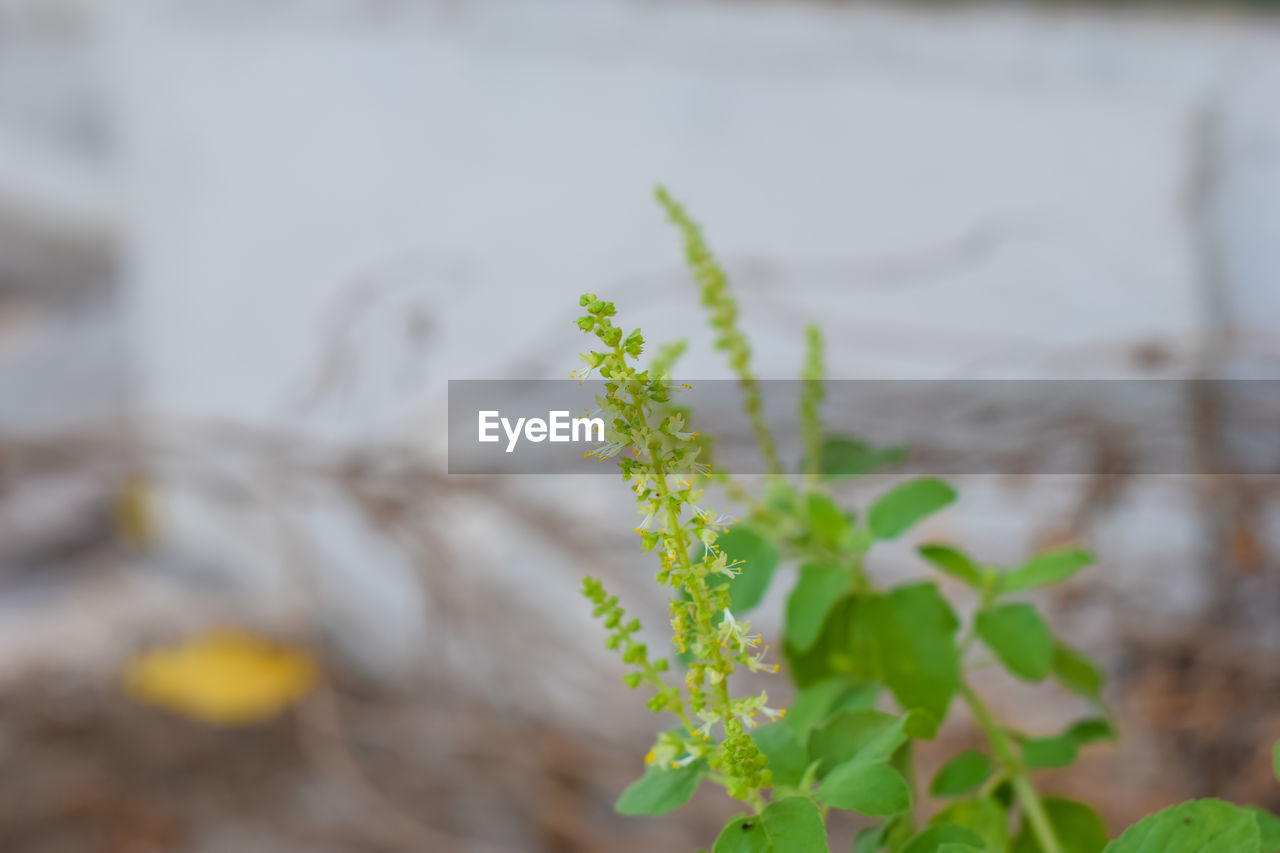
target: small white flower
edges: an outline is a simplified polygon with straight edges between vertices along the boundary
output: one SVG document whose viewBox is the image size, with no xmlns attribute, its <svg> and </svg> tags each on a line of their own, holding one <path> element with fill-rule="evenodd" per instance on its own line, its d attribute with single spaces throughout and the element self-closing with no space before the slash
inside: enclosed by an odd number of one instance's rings
<svg viewBox="0 0 1280 853">
<path fill-rule="evenodd" d="M 724 610 L 724 617 L 718 629 L 718 636 L 723 646 L 733 649 L 737 652 L 742 652 L 751 644 L 746 637 L 746 632 L 749 627 L 749 623 L 740 623 L 733 616 L 727 606 Z"/>
<path fill-rule="evenodd" d="M 736 561 L 733 563 L 726 563 L 714 567 L 713 572 L 726 575 L 732 578 L 738 576 L 741 572 L 741 568 L 745 563 L 742 561 Z"/>
</svg>

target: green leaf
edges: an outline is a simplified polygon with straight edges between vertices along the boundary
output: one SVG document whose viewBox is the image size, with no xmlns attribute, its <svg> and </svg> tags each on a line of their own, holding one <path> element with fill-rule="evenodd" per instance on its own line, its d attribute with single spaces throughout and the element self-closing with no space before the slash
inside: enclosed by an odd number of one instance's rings
<svg viewBox="0 0 1280 853">
<path fill-rule="evenodd" d="M 836 676 L 820 682 L 799 692 L 783 721 L 801 744 L 808 742 L 810 730 L 840 711 L 873 710 L 880 691 L 878 684 L 858 681 L 848 676 Z"/>
<path fill-rule="evenodd" d="M 856 760 L 834 767 L 814 792 L 818 799 L 828 805 L 874 817 L 887 817 L 907 812 L 912 806 L 911 790 L 903 775 L 887 764 Z"/>
<path fill-rule="evenodd" d="M 952 546 L 939 543 L 932 543 L 921 546 L 918 550 L 921 556 L 941 571 L 976 589 L 983 588 L 983 571 L 967 554 Z"/>
<path fill-rule="evenodd" d="M 795 649 L 784 637 L 783 654 L 786 661 L 789 678 L 798 688 L 804 689 L 840 677 L 844 671 L 835 667 L 829 653 L 824 630 L 824 638 L 811 649 L 803 652 Z"/>
<path fill-rule="evenodd" d="M 848 570 L 840 566 L 815 563 L 810 563 L 801 568 L 798 580 L 787 601 L 785 629 L 788 642 L 798 651 L 810 650 L 817 641 L 828 615 L 850 586 L 851 576 Z"/>
<path fill-rule="evenodd" d="M 799 651 L 789 642 L 784 642 L 784 650 L 792 678 L 799 687 L 807 687 L 833 676 L 851 677 L 859 681 L 875 680 L 875 663 L 869 643 L 861 629 L 861 618 L 857 615 L 860 604 L 857 597 L 851 594 L 840 599 L 827 616 L 818 642 L 809 651 Z"/>
<path fill-rule="evenodd" d="M 915 824 L 916 824 L 914 812 L 907 812 L 886 822 L 886 831 L 885 840 L 888 850 L 897 853 L 902 850 L 916 834 Z"/>
<path fill-rule="evenodd" d="M 956 497 L 955 491 L 943 481 L 933 478 L 918 478 L 900 485 L 878 499 L 871 507 L 868 514 L 868 527 L 873 536 L 880 539 L 895 539 L 924 518 L 942 509 L 954 501 Z"/>
<path fill-rule="evenodd" d="M 715 842 L 712 853 L 829 853 L 822 818 L 817 806 L 807 798 L 795 797 L 772 802 L 758 816 L 739 816 L 730 821 Z"/>
<path fill-rule="evenodd" d="M 959 686 L 960 668 L 954 635 L 959 623 L 951 609 L 932 582 L 900 586 L 887 594 L 862 596 L 855 616 L 857 621 L 855 628 L 872 657 L 879 678 L 893 693 L 901 707 L 908 709 L 922 708 L 937 724 L 945 718 L 947 709 Z"/>
<path fill-rule="evenodd" d="M 1051 672 L 1054 652 L 1054 640 L 1048 628 L 1033 606 L 1028 604 L 1009 604 L 984 609 L 978 612 L 975 623 L 977 634 L 1013 674 L 1027 681 L 1041 681 Z"/>
<path fill-rule="evenodd" d="M 1055 642 L 1052 669 L 1054 677 L 1069 689 L 1096 702 L 1100 700 L 1101 689 L 1104 682 L 1104 677 L 1100 669 L 1082 654 L 1064 643 Z"/>
<path fill-rule="evenodd" d="M 1011 781 L 1007 778 L 1001 780 L 990 792 L 991 798 L 1006 810 L 1010 809 L 1014 801 L 1015 795 Z"/>
<path fill-rule="evenodd" d="M 855 837 L 852 853 L 875 853 L 885 849 L 899 853 L 915 834 L 913 826 L 914 822 L 911 813 L 906 813 L 887 820 L 879 825 L 861 830 Z"/>
<path fill-rule="evenodd" d="M 864 443 L 851 438 L 835 436 L 826 438 L 821 448 L 819 471 L 825 478 L 850 478 L 864 475 L 889 466 L 901 463 L 907 458 L 907 450 L 902 447 L 892 447 L 881 449 L 875 449 Z"/>
<path fill-rule="evenodd" d="M 764 489 L 763 501 L 768 508 L 778 515 L 789 516 L 796 514 L 798 498 L 796 489 L 789 483 L 783 480 L 776 480 L 766 485 Z"/>
<path fill-rule="evenodd" d="M 806 495 L 806 519 L 813 538 L 817 544 L 828 549 L 836 550 L 845 542 L 853 527 L 853 523 L 847 514 L 830 498 L 820 493 L 815 492 Z"/>
<path fill-rule="evenodd" d="M 1101 740 L 1116 740 L 1116 732 L 1110 720 L 1102 717 L 1084 719 L 1076 722 L 1070 726 L 1065 734 L 1073 739 L 1081 746 Z"/>
<path fill-rule="evenodd" d="M 853 682 L 836 699 L 831 705 L 830 713 L 834 713 L 844 710 L 865 710 L 874 709 L 880 693 L 880 686 L 873 682 Z"/>
<path fill-rule="evenodd" d="M 1274 776 L 1280 781 L 1280 741 L 1278 741 L 1273 747 L 1272 762 Z"/>
<path fill-rule="evenodd" d="M 1116 734 L 1109 721 L 1099 718 L 1094 718 L 1075 723 L 1060 735 L 1023 739 L 1023 758 L 1028 767 L 1035 769 L 1044 768 L 1055 768 L 1068 766 L 1076 760 L 1079 748 L 1099 740 L 1114 740 Z"/>
<path fill-rule="evenodd" d="M 938 853 L 983 853 L 982 848 L 972 846 L 972 845 L 960 843 L 944 843 L 937 848 Z"/>
<path fill-rule="evenodd" d="M 1027 739 L 1023 744 L 1023 758 L 1028 767 L 1034 769 L 1059 768 L 1068 766 L 1075 762 L 1078 755 L 1078 745 L 1073 740 L 1059 736 L 1049 736 L 1051 737 Z"/>
<path fill-rule="evenodd" d="M 1040 587 L 1060 582 L 1069 578 L 1095 561 L 1091 552 L 1079 549 L 1070 549 L 1048 552 L 1033 558 L 1021 567 L 1000 576 L 1000 594 L 1011 593 Z"/>
<path fill-rule="evenodd" d="M 934 777 L 930 787 L 930 793 L 936 796 L 953 796 L 966 793 L 980 786 L 992 774 L 993 764 L 988 755 L 976 750 L 967 750 L 959 754 L 945 764 Z"/>
<path fill-rule="evenodd" d="M 766 592 L 780 560 L 779 550 L 761 534 L 749 527 L 735 526 L 721 534 L 715 544 L 724 552 L 730 563 L 741 561 L 738 575 L 730 579 L 723 575 L 717 577 L 727 579 L 730 595 L 730 610 L 737 615 L 754 608 L 760 603 Z"/>
<path fill-rule="evenodd" d="M 1066 799 L 1049 797 L 1043 800 L 1044 809 L 1061 847 L 1061 853 L 1100 853 L 1107 844 L 1108 834 L 1105 822 L 1092 808 L 1083 803 Z M 1024 819 L 1020 832 L 1014 840 L 1010 853 L 1044 853 L 1042 848 L 1029 822 Z"/>
<path fill-rule="evenodd" d="M 1260 808 L 1254 807 L 1248 807 L 1254 814 L 1260 829 L 1261 847 L 1263 853 L 1275 853 L 1280 850 L 1280 818 Z"/>
<path fill-rule="evenodd" d="M 850 594 L 836 603 L 828 614 L 817 643 L 807 651 L 796 649 L 789 641 L 783 643 L 782 650 L 786 657 L 792 680 L 800 688 L 806 688 L 834 676 L 866 680 L 874 678 L 873 662 L 868 651 L 855 652 L 855 612 L 859 602 Z"/>
<path fill-rule="evenodd" d="M 846 710 L 832 716 L 828 722 L 813 731 L 810 737 L 808 757 L 813 760 L 820 760 L 819 777 L 838 765 L 857 760 L 873 763 L 887 761 L 907 739 L 908 715 L 900 717 L 877 710 Z"/>
<path fill-rule="evenodd" d="M 708 766 L 704 759 L 679 768 L 660 768 L 652 764 L 640 779 L 634 782 L 624 791 L 615 804 L 615 810 L 622 815 L 662 815 L 684 805 L 693 795 Z"/>
<path fill-rule="evenodd" d="M 806 743 L 811 729 L 825 719 L 836 701 L 852 684 L 851 680 L 845 676 L 834 676 L 813 684 L 799 691 L 792 703 L 783 722 L 792 732 L 800 743 Z"/>
<path fill-rule="evenodd" d="M 918 835 L 903 849 L 902 853 L 942 853 L 948 847 L 982 851 L 985 843 L 983 838 L 970 828 L 951 824 L 940 824 L 926 829 Z"/>
<path fill-rule="evenodd" d="M 930 825 L 952 824 L 970 829 L 983 839 L 983 848 L 988 851 L 1006 851 L 1009 843 L 1008 820 L 1006 813 L 1002 807 L 992 799 L 984 797 L 957 802 L 933 816 Z"/>
<path fill-rule="evenodd" d="M 864 828 L 858 832 L 854 839 L 852 853 L 876 853 L 881 850 L 885 842 L 885 837 L 889 823 L 878 826 Z"/>
<path fill-rule="evenodd" d="M 1249 810 L 1214 798 L 1187 802 L 1164 810 L 1141 820 L 1104 848 L 1104 853 L 1262 853 L 1260 832 L 1256 816 Z"/>
<path fill-rule="evenodd" d="M 793 732 L 781 720 L 763 726 L 755 730 L 751 735 L 760 751 L 768 760 L 768 766 L 772 772 L 774 785 L 794 786 L 799 784 L 810 761 L 808 754 Z"/>
</svg>

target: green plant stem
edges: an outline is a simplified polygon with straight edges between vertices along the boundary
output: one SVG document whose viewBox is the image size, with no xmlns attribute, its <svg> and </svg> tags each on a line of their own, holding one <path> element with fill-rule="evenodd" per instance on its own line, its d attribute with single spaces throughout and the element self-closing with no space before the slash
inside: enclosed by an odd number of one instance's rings
<svg viewBox="0 0 1280 853">
<path fill-rule="evenodd" d="M 773 438 L 763 416 L 761 396 L 756 378 L 742 371 L 739 379 L 743 394 L 744 407 L 749 417 L 755 436 L 769 473 L 775 476 L 783 475 L 784 470 L 777 453 Z"/>
<path fill-rule="evenodd" d="M 806 356 L 800 406 L 800 414 L 806 450 L 805 480 L 807 487 L 812 488 L 817 481 L 821 470 L 821 452 L 823 441 L 823 430 L 819 409 L 824 396 L 822 354 L 822 339 L 820 330 L 815 324 L 806 327 Z"/>
<path fill-rule="evenodd" d="M 1028 819 L 1044 853 L 1061 853 L 1061 847 L 1044 807 L 1034 786 L 1025 774 L 1013 776 L 1011 780 L 1014 789 L 1022 804 Z"/>
<path fill-rule="evenodd" d="M 998 760 L 1004 765 L 1012 785 L 1041 848 L 1044 853 L 1063 853 L 1062 848 L 1038 794 L 1028 776 L 1025 767 L 1015 752 L 1008 736 L 980 698 L 968 684 L 961 683 L 960 693 L 990 742 Z"/>
<path fill-rule="evenodd" d="M 872 590 L 872 585 L 866 573 L 865 564 L 865 551 L 856 551 L 847 564 L 850 571 L 855 592 L 860 594 Z"/>
</svg>

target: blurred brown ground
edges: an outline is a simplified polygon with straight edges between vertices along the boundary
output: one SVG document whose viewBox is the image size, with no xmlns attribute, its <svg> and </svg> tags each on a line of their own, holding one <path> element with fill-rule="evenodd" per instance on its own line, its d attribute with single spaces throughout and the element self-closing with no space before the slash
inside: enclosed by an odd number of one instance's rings
<svg viewBox="0 0 1280 853">
<path fill-rule="evenodd" d="M 0 779 L 0 849 L 12 853 L 148 853 L 152 851 L 292 850 L 337 851 L 688 851 L 712 838 L 733 807 L 713 792 L 704 792 L 687 808 L 659 819 L 617 817 L 610 806 L 619 791 L 639 773 L 645 742 L 592 737 L 499 712 L 446 686 L 414 696 L 372 688 L 353 678 L 345 688 L 326 685 L 299 707 L 270 722 L 239 729 L 218 729 L 135 703 L 110 685 L 83 683 L 51 673 L 31 673 L 20 687 L 0 694 L 0 757 L 8 771 Z M 1143 814 L 1182 798 L 1213 795 L 1278 809 L 1280 798 L 1265 746 L 1279 736 L 1280 665 L 1200 636 L 1138 648 L 1111 689 L 1124 735 L 1118 744 L 1089 747 L 1076 767 L 1040 774 L 1043 788 L 1095 802 L 1116 832 Z M 962 717 L 921 754 L 927 773 L 952 751 L 979 743 Z M 992 685 L 1002 707 L 1018 698 Z"/>
</svg>

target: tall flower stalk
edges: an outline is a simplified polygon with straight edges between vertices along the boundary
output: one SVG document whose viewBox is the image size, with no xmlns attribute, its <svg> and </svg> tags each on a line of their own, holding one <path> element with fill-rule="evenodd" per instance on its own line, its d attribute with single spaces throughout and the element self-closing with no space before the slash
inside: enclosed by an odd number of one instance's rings
<svg viewBox="0 0 1280 853">
<path fill-rule="evenodd" d="M 673 590 L 669 606 L 672 645 L 688 659 L 683 688 L 670 686 L 663 679 L 667 660 L 651 661 L 646 647 L 634 639 L 640 623 L 627 621 L 616 600 L 595 577 L 584 580 L 583 590 L 610 629 L 609 646 L 623 649 L 624 660 L 636 669 L 627 678 L 633 688 L 646 683 L 657 691 L 648 704 L 652 711 L 675 713 L 683 728 L 662 734 L 647 758 L 650 763 L 677 768 L 704 761 L 711 778 L 723 784 L 729 795 L 759 809 L 765 804 L 761 791 L 772 784 L 767 762 L 748 733 L 760 716 L 775 718 L 781 713 L 767 706 L 767 693 L 734 698 L 730 688 L 730 677 L 741 668 L 752 671 L 777 668 L 763 663 L 768 646 L 731 612 L 727 582 L 740 570 L 716 544 L 728 519 L 704 507 L 695 433 L 686 430 L 682 413 L 669 410 L 673 392 L 665 371 L 655 374 L 635 366 L 645 342 L 637 329 L 626 336 L 614 322 L 615 305 L 585 293 L 579 301 L 585 312 L 576 323 L 605 347 L 582 355 L 587 375 L 597 371 L 606 391 L 596 401 L 609 420 L 608 443 L 594 455 L 617 459 L 619 470 L 633 492 L 641 522 L 635 529 L 644 550 L 657 553 L 660 565 L 656 580 Z"/>
</svg>

